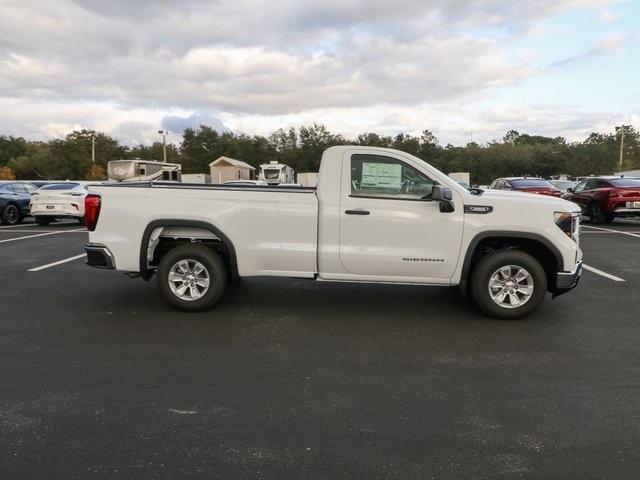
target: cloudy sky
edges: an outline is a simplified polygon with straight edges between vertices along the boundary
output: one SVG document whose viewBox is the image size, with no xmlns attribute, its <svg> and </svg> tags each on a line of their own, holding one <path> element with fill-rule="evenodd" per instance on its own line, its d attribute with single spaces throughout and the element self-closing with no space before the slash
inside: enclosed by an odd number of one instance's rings
<svg viewBox="0 0 640 480">
<path fill-rule="evenodd" d="M 128 143 L 156 141 L 159 127 L 179 133 L 184 127 L 205 124 L 238 132 L 265 134 L 282 127 L 321 121 L 334 131 L 350 136 L 367 130 L 385 134 L 431 129 L 443 143 L 464 144 L 471 140 L 482 142 L 501 137 L 509 129 L 579 140 L 591 131 L 609 131 L 619 123 L 640 123 L 640 0 L 178 0 L 0 0 L 0 134 L 22 135 L 31 138 L 60 137 L 79 127 L 103 130 Z"/>
</svg>

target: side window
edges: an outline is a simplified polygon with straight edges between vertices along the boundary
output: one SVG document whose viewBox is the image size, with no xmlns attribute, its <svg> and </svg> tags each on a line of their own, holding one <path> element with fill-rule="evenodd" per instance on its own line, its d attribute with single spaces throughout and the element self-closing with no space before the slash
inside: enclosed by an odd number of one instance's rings
<svg viewBox="0 0 640 480">
<path fill-rule="evenodd" d="M 593 179 L 587 179 L 586 182 L 584 189 L 585 190 L 593 190 L 597 188 L 597 180 Z"/>
<path fill-rule="evenodd" d="M 587 180 L 584 180 L 574 187 L 574 192 L 576 193 L 584 191 L 587 183 Z"/>
<path fill-rule="evenodd" d="M 600 189 L 601 188 L 611 188 L 612 186 L 607 182 L 603 180 L 599 180 L 598 179 L 596 188 Z"/>
<path fill-rule="evenodd" d="M 394 199 L 402 199 L 415 200 L 430 196 L 435 182 L 422 173 L 398 159 L 379 155 L 358 154 L 351 156 L 351 195 L 362 197 L 378 197 Z"/>
</svg>

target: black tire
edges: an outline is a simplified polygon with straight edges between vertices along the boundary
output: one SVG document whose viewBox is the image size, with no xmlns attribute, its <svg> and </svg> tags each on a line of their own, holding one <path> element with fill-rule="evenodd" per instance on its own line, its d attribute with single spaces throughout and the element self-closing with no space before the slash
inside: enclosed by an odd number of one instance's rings
<svg viewBox="0 0 640 480">
<path fill-rule="evenodd" d="M 473 299 L 480 309 L 486 314 L 494 318 L 508 320 L 523 318 L 537 309 L 545 299 L 547 290 L 547 277 L 542 265 L 533 257 L 522 251 L 511 249 L 495 251 L 482 257 L 475 266 L 470 276 L 470 288 Z M 502 267 L 513 266 L 523 268 L 531 275 L 533 291 L 528 300 L 518 307 L 510 308 L 498 304 L 491 297 L 489 283 L 495 272 Z M 516 298 L 520 298 L 516 291 Z"/>
<path fill-rule="evenodd" d="M 226 290 L 227 282 L 227 273 L 225 265 L 216 252 L 207 246 L 187 244 L 170 250 L 162 259 L 157 270 L 157 283 L 168 302 L 178 309 L 188 311 L 202 311 L 211 308 L 221 297 Z M 209 281 L 208 288 L 199 299 L 187 300 L 179 297 L 172 289 L 169 281 L 169 274 L 174 266 L 184 259 L 193 262 L 198 262 L 205 268 Z"/>
<path fill-rule="evenodd" d="M 52 220 L 50 217 L 40 216 L 36 216 L 34 217 L 36 222 L 39 226 L 46 226 L 50 224 Z"/>
<path fill-rule="evenodd" d="M 3 209 L 0 218 L 1 223 L 7 225 L 15 225 L 21 223 L 23 217 L 18 206 L 12 203 L 10 203 Z"/>
<path fill-rule="evenodd" d="M 596 202 L 591 204 L 590 209 L 589 215 L 592 223 L 598 225 L 603 224 L 607 222 L 607 217 L 600 204 Z"/>
<path fill-rule="evenodd" d="M 81 226 L 85 226 L 85 220 L 84 216 L 78 218 L 78 221 Z"/>
</svg>

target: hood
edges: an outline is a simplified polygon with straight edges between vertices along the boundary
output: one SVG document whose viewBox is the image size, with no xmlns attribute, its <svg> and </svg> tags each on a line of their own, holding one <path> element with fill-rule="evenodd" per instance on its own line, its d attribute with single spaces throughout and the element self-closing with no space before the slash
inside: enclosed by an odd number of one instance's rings
<svg viewBox="0 0 640 480">
<path fill-rule="evenodd" d="M 531 208 L 535 208 L 539 206 L 541 210 L 548 211 L 548 210 L 579 213 L 581 211 L 579 206 L 572 202 L 553 196 L 528 193 L 521 191 L 495 190 L 487 189 L 480 195 L 471 195 L 475 204 L 493 206 L 507 206 L 517 204 Z"/>
</svg>

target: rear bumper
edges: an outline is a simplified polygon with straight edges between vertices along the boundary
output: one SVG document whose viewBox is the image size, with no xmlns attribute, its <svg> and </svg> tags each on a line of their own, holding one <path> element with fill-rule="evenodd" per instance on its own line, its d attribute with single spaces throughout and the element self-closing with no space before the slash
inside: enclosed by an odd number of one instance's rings
<svg viewBox="0 0 640 480">
<path fill-rule="evenodd" d="M 107 247 L 99 244 L 90 244 L 83 246 L 87 254 L 87 259 L 86 264 L 95 268 L 110 269 L 115 269 L 115 264 L 113 256 Z"/>
<path fill-rule="evenodd" d="M 573 271 L 569 272 L 558 272 L 556 278 L 555 287 L 553 291 L 553 296 L 555 297 L 564 293 L 576 287 L 579 281 L 582 271 L 582 261 L 578 261 Z"/>
<path fill-rule="evenodd" d="M 640 208 L 636 208 L 620 207 L 622 208 L 617 208 L 612 212 L 615 214 L 621 216 L 636 216 L 640 215 Z"/>
<path fill-rule="evenodd" d="M 32 202 L 30 205 L 31 214 L 35 216 L 68 217 L 75 217 L 75 218 L 84 216 L 84 209 L 79 206 L 80 205 L 75 206 L 72 204 L 50 204 L 38 202 Z M 47 208 L 47 206 L 51 206 L 55 208 Z"/>
</svg>

